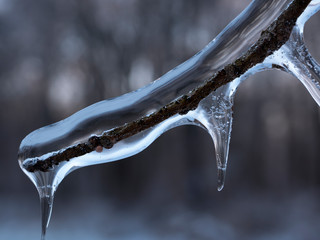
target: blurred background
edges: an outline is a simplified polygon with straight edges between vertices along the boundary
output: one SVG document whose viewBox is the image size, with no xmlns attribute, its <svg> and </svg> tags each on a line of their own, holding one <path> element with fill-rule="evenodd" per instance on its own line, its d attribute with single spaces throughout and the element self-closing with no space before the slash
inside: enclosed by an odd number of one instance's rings
<svg viewBox="0 0 320 240">
<path fill-rule="evenodd" d="M 84 168 L 71 173 L 61 184 L 57 191 L 51 223 L 48 230 L 47 239 L 220 239 L 318 239 L 320 232 L 320 109 L 298 80 L 287 74 L 276 71 L 270 71 L 257 74 L 244 82 L 236 95 L 233 131 L 231 141 L 229 163 L 225 188 L 222 192 L 217 192 L 214 148 L 209 135 L 199 128 L 189 126 L 177 128 L 166 133 L 139 155 L 117 162 Z M 249 4 L 250 0 L 174 0 L 68 0 L 0 0 L 0 143 L 1 158 L 0 165 L 0 239 L 40 239 L 40 218 L 38 196 L 35 188 L 18 166 L 17 153 L 20 142 L 29 132 L 64 118 L 93 103 L 137 89 L 162 75 L 200 50 Z M 320 61 L 320 36 L 319 29 L 320 17 L 318 13 L 306 25 L 306 42 L 313 56 Z"/>
</svg>

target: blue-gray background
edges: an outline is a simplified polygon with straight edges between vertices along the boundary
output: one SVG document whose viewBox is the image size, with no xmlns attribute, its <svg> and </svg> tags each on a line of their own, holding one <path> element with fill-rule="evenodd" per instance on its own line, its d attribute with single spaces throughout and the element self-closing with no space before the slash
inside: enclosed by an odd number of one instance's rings
<svg viewBox="0 0 320 240">
<path fill-rule="evenodd" d="M 80 169 L 73 173 L 64 180 L 57 191 L 52 220 L 48 232 L 48 239 L 266 239 L 318 239 L 320 232 L 320 109 L 299 82 L 287 74 L 273 71 L 258 74 L 242 84 L 236 96 L 234 121 L 226 186 L 222 192 L 217 192 L 214 152 L 211 140 L 203 130 L 193 127 L 182 127 L 166 133 L 146 150 L 134 157 L 117 162 Z M 82 108 L 100 100 L 117 96 L 136 89 L 150 82 L 193 55 L 203 47 L 246 7 L 249 1 L 227 0 L 223 1 L 205 0 L 90 0 L 46 0 L 0 0 L 0 157 L 0 239 L 40 239 L 40 222 L 38 196 L 35 188 L 19 168 L 16 157 L 19 144 L 24 136 L 33 130 L 64 118 Z M 310 20 L 306 27 L 306 40 L 311 53 L 320 61 L 320 40 L 319 25 L 319 14 Z"/>
</svg>

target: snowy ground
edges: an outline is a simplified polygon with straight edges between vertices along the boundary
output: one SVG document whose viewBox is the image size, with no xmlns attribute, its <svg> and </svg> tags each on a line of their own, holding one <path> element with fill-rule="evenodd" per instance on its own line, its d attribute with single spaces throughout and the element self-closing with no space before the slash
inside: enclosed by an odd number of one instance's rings
<svg viewBox="0 0 320 240">
<path fill-rule="evenodd" d="M 84 199 L 78 198 L 65 202 L 63 208 L 61 200 L 56 202 L 51 223 L 48 231 L 47 240 L 70 240 L 75 239 L 79 240 L 86 239 L 99 240 L 103 239 L 122 240 L 164 239 L 173 240 L 197 239 L 202 240 L 213 239 L 224 240 L 235 239 L 274 240 L 287 240 L 303 239 L 308 240 L 319 239 L 320 229 L 320 198 L 318 193 L 308 191 L 285 195 L 286 196 L 279 198 L 273 195 L 261 195 L 250 193 L 246 194 L 240 193 L 222 203 L 217 206 L 213 205 L 212 209 L 198 211 L 177 205 L 170 205 L 158 207 L 135 206 L 122 208 L 112 206 L 110 202 L 95 198 L 88 198 Z M 0 199 L 0 239 L 6 239 L 17 240 L 40 239 L 40 220 L 37 201 L 25 201 L 21 198 L 2 197 Z"/>
</svg>

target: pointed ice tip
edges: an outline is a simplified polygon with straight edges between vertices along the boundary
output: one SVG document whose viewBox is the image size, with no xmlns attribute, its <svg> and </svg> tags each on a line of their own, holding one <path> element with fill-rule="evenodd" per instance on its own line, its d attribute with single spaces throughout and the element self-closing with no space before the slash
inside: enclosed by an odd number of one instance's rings
<svg viewBox="0 0 320 240">
<path fill-rule="evenodd" d="M 224 184 L 220 185 L 218 183 L 217 189 L 219 192 L 223 190 L 224 186 Z"/>
<path fill-rule="evenodd" d="M 50 220 L 52 211 L 53 199 L 53 195 L 48 195 L 40 197 L 41 211 L 41 219 L 42 223 L 41 225 L 42 229 L 41 240 L 43 240 L 45 239 L 46 231 L 48 227 Z"/>
<path fill-rule="evenodd" d="M 226 168 L 218 168 L 217 179 L 218 177 L 217 181 L 218 185 L 217 186 L 217 190 L 220 191 L 224 188 L 225 178 L 226 172 Z"/>
<path fill-rule="evenodd" d="M 43 220 L 42 222 L 44 227 L 47 228 L 49 224 L 51 214 L 52 210 L 52 204 L 53 198 L 49 196 L 48 197 L 44 197 L 40 199 L 41 209 L 42 216 Z"/>
</svg>

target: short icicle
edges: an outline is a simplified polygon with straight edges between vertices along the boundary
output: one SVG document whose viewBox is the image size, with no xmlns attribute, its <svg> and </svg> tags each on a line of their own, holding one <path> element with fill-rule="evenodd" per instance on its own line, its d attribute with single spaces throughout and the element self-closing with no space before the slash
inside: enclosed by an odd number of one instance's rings
<svg viewBox="0 0 320 240">
<path fill-rule="evenodd" d="M 281 69 L 291 74 L 300 80 L 300 81 L 306 88 L 317 104 L 320 106 L 320 66 L 318 62 L 312 57 L 305 45 L 304 38 L 304 26 L 307 21 L 312 16 L 320 10 L 320 0 L 313 0 L 303 14 L 299 17 L 297 21 L 297 25 L 294 27 L 289 40 L 286 44 L 282 46 L 279 50 L 269 57 L 266 61 L 270 61 L 275 64 L 281 67 Z"/>
<path fill-rule="evenodd" d="M 200 102 L 198 109 L 196 110 L 197 114 L 196 118 L 207 131 L 210 135 L 214 143 L 216 156 L 217 172 L 217 188 L 220 192 L 224 187 L 229 148 L 231 134 L 233 114 L 232 115 L 233 100 L 234 94 L 237 88 L 240 83 L 240 79 L 235 79 L 235 80 L 221 87 L 211 94 L 206 98 Z"/>
<path fill-rule="evenodd" d="M 282 61 L 278 63 L 283 69 L 283 70 L 293 75 L 298 78 L 303 85 L 304 85 L 318 105 L 320 106 L 320 65 L 316 61 L 309 53 L 303 41 L 303 37 L 299 28 L 295 27 L 292 34 L 291 39 L 276 53 L 275 58 Z"/>
</svg>

